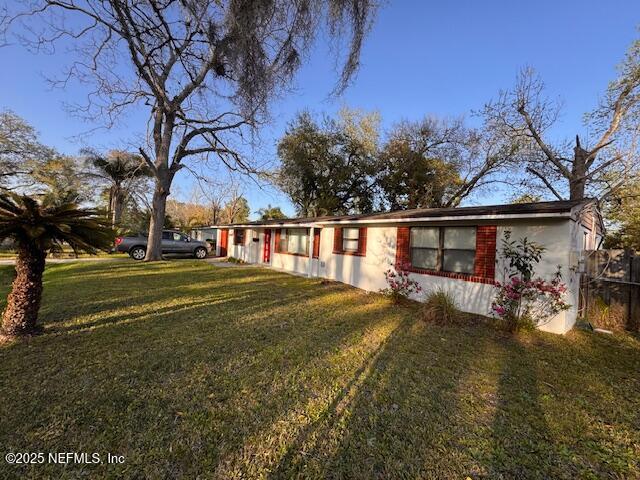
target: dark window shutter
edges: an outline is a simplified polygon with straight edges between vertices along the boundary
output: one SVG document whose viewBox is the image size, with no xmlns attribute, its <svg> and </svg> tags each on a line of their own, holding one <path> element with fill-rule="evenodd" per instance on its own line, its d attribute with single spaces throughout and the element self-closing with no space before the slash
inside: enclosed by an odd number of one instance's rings
<svg viewBox="0 0 640 480">
<path fill-rule="evenodd" d="M 366 256 L 367 239 L 367 227 L 360 227 L 359 229 L 358 248 L 358 254 L 364 256 Z"/>
<path fill-rule="evenodd" d="M 342 236 L 342 228 L 340 227 L 334 227 L 334 244 L 333 249 L 334 253 L 343 253 Z"/>
<path fill-rule="evenodd" d="M 396 255 L 396 265 L 410 265 L 411 261 L 410 250 L 410 227 L 398 227 L 397 230 Z"/>
<path fill-rule="evenodd" d="M 476 252 L 474 270 L 476 276 L 489 279 L 495 279 L 496 246 L 497 226 L 493 225 L 487 225 L 485 226 L 478 226 L 476 232 Z"/>
</svg>

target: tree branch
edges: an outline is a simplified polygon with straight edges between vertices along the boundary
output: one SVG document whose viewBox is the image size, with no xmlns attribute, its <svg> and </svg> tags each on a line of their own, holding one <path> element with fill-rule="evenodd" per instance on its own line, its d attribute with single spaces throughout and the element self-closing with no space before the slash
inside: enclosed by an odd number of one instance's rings
<svg viewBox="0 0 640 480">
<path fill-rule="evenodd" d="M 546 177 L 532 168 L 527 166 L 526 170 L 534 175 L 539 178 L 554 195 L 559 200 L 564 200 L 564 198 L 557 191 L 547 179 Z"/>
</svg>

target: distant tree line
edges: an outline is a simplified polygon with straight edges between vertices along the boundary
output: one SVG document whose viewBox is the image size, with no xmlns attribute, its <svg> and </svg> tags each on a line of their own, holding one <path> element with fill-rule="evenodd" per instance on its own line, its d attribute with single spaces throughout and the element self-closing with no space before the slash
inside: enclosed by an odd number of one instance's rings
<svg viewBox="0 0 640 480">
<path fill-rule="evenodd" d="M 326 116 L 318 119 L 306 111 L 299 114 L 291 123 L 278 145 L 278 152 L 281 162 L 277 183 L 289 197 L 300 215 L 307 216 L 359 213 L 366 213 L 376 210 L 397 210 L 434 207 L 455 207 L 471 194 L 502 180 L 500 175 L 510 168 L 511 143 L 495 136 L 492 132 L 467 126 L 462 119 L 427 117 L 416 122 L 405 121 L 395 124 L 382 140 L 379 114 L 343 109 L 335 119 Z"/>
</svg>

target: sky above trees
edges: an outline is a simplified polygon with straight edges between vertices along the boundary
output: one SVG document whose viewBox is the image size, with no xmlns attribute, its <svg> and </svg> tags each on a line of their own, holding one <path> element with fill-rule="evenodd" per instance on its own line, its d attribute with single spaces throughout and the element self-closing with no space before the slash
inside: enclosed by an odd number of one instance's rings
<svg viewBox="0 0 640 480">
<path fill-rule="evenodd" d="M 338 99 L 328 97 L 335 84 L 336 72 L 328 58 L 329 41 L 320 42 L 297 77 L 295 92 L 273 106 L 271 124 L 262 129 L 261 147 L 253 153 L 264 161 L 277 161 L 275 147 L 287 124 L 302 109 L 333 114 L 342 106 L 380 111 L 383 130 L 402 119 L 418 120 L 428 113 L 444 116 L 464 115 L 473 123 L 472 110 L 480 110 L 485 102 L 496 97 L 499 89 L 512 87 L 518 69 L 526 65 L 534 67 L 545 81 L 550 95 L 561 97 L 564 103 L 563 117 L 551 134 L 559 140 L 583 132 L 582 115 L 593 109 L 611 80 L 616 77 L 615 66 L 621 61 L 628 46 L 639 35 L 640 3 L 634 0 L 540 1 L 531 9 L 531 4 L 501 0 L 489 2 L 416 2 L 392 0 L 382 7 L 362 51 L 361 68 L 349 89 Z M 74 83 L 65 90 L 51 89 L 43 75 L 59 75 L 66 58 L 65 52 L 35 56 L 16 45 L 0 49 L 3 64 L 11 66 L 9 75 L 0 75 L 0 108 L 10 108 L 29 122 L 41 133 L 41 140 L 67 154 L 77 154 L 82 147 L 88 146 L 100 149 L 121 148 L 144 119 L 131 112 L 117 127 L 110 130 L 96 130 L 80 138 L 73 138 L 94 126 L 72 117 L 65 110 L 62 104 L 77 101 L 87 92 Z M 291 215 L 295 211 L 284 195 L 269 188 L 261 190 L 250 182 L 245 192 L 253 211 L 270 204 L 283 206 L 284 213 Z M 188 172 L 182 170 L 176 179 L 175 198 L 189 193 L 193 180 Z M 498 190 L 472 199 L 466 203 L 495 203 L 508 199 L 508 192 Z"/>
</svg>

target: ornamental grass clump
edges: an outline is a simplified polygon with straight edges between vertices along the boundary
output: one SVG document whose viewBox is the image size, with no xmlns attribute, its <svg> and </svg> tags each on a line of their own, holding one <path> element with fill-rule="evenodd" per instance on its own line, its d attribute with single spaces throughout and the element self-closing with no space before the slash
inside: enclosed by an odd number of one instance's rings
<svg viewBox="0 0 640 480">
<path fill-rule="evenodd" d="M 409 265 L 398 263 L 384 273 L 388 286 L 388 288 L 380 290 L 382 293 L 390 297 L 396 305 L 407 299 L 412 295 L 422 293 L 422 288 L 418 282 L 410 278 Z"/>
<path fill-rule="evenodd" d="M 567 289 L 562 280 L 560 265 L 550 282 L 539 277 L 534 278 L 535 266 L 541 261 L 545 248 L 537 243 L 528 241 L 526 237 L 518 241 L 511 240 L 511 231 L 505 231 L 502 251 L 502 255 L 505 260 L 504 282 L 496 282 L 497 293 L 491 307 L 492 314 L 506 321 L 509 330 L 514 331 L 521 329 L 533 329 L 547 322 L 554 316 L 562 311 L 567 310 L 571 306 L 563 300 Z"/>
<path fill-rule="evenodd" d="M 424 321 L 440 324 L 450 324 L 461 320 L 463 316 L 456 301 L 451 294 L 441 289 L 437 289 L 429 294 L 422 312 L 422 317 Z"/>
</svg>

